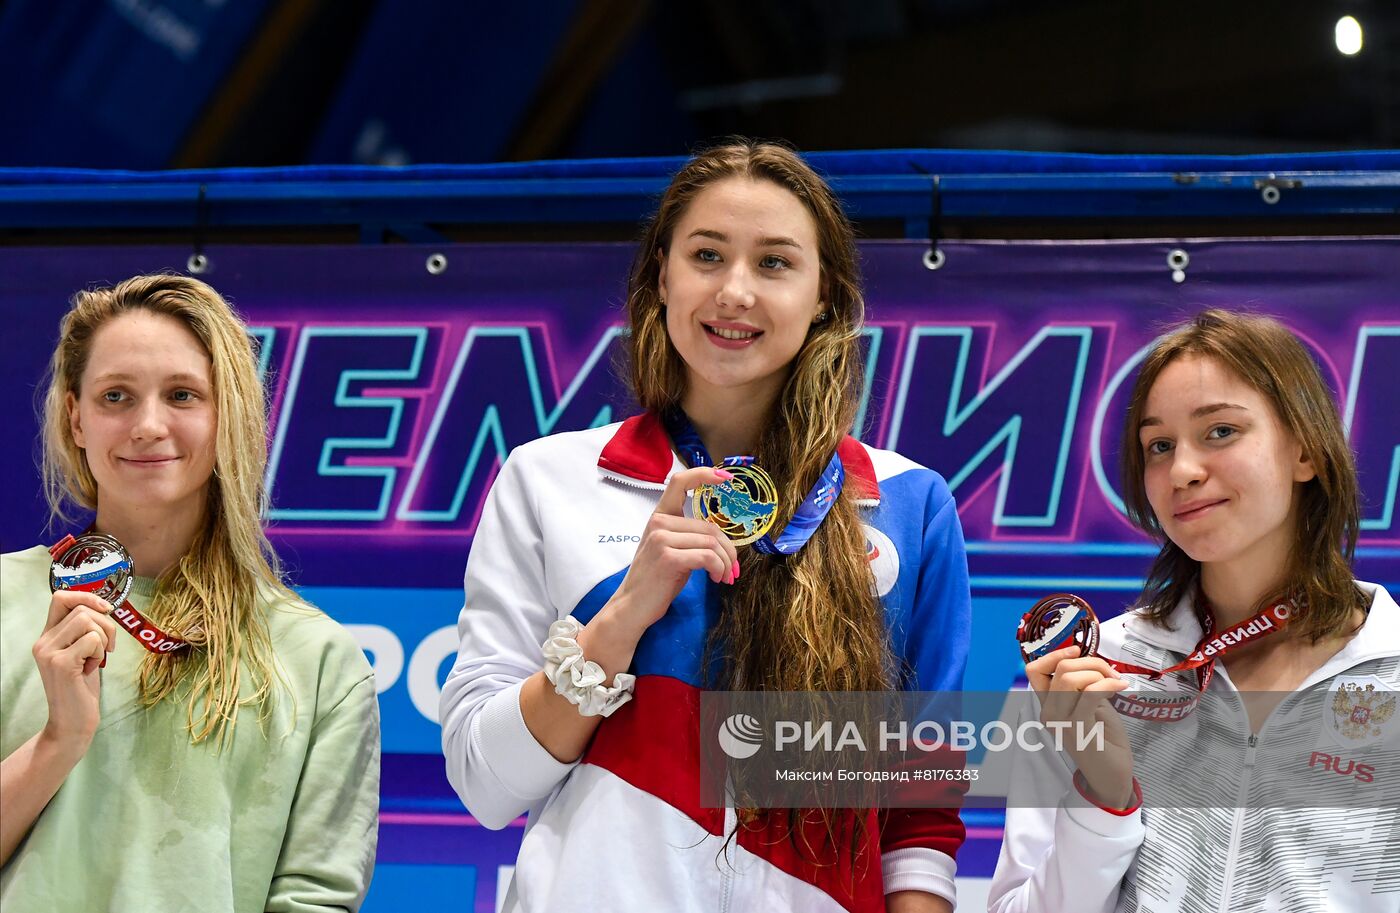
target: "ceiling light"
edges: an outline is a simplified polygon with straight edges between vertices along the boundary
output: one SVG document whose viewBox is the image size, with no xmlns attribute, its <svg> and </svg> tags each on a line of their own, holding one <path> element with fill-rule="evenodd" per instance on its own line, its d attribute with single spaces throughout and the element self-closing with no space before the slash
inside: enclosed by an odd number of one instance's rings
<svg viewBox="0 0 1400 913">
<path fill-rule="evenodd" d="M 1349 15 L 1341 18 L 1337 21 L 1335 28 L 1335 41 L 1337 49 L 1344 55 L 1353 56 L 1361 50 L 1363 45 L 1363 37 L 1362 28 L 1359 22 L 1355 17 Z"/>
</svg>

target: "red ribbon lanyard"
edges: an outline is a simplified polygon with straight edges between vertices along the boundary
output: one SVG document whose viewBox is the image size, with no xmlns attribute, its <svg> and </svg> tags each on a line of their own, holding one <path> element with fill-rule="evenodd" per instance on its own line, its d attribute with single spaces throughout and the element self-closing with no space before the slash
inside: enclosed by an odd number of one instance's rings
<svg viewBox="0 0 1400 913">
<path fill-rule="evenodd" d="M 189 642 L 168 634 L 146 618 L 128 600 L 123 599 L 120 605 L 115 605 L 111 616 L 135 638 L 148 651 L 158 654 L 166 654 L 190 647 Z M 70 533 L 62 540 L 49 548 L 50 556 L 56 560 L 77 540 Z M 95 592 L 102 587 L 104 581 L 98 580 L 93 583 L 72 587 L 77 590 Z"/>
<path fill-rule="evenodd" d="M 1145 675 L 1154 680 L 1181 671 L 1196 670 L 1197 693 L 1184 697 L 1169 697 L 1163 693 L 1153 692 L 1135 695 L 1120 693 L 1113 696 L 1113 705 L 1126 716 L 1163 721 L 1183 719 L 1192 712 L 1209 685 L 1215 662 L 1229 653 L 1280 631 L 1288 624 L 1293 608 L 1290 602 L 1280 602 L 1218 634 L 1213 634 L 1213 614 L 1207 605 L 1203 616 L 1204 636 L 1195 649 L 1182 661 L 1162 670 L 1154 670 L 1121 661 L 1106 659 L 1110 666 L 1121 673 Z"/>
</svg>

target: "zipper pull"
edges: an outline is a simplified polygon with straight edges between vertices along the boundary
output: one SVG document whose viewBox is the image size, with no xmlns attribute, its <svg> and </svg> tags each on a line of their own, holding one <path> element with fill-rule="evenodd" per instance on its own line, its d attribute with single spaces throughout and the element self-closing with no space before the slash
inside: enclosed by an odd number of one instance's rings
<svg viewBox="0 0 1400 913">
<path fill-rule="evenodd" d="M 1255 760 L 1256 750 L 1258 742 L 1258 735 L 1251 733 L 1247 742 L 1247 749 L 1245 759 L 1245 767 L 1252 767 Z"/>
</svg>

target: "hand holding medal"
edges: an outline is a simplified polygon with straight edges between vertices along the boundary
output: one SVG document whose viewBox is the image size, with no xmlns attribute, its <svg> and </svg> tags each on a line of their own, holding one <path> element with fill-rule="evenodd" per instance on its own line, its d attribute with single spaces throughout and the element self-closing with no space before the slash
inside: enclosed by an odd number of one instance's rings
<svg viewBox="0 0 1400 913">
<path fill-rule="evenodd" d="M 1088 789 L 1100 804 L 1112 808 L 1129 808 L 1134 794 L 1131 744 L 1108 698 L 1130 686 L 1106 660 L 1095 655 L 1099 644 L 1099 622 L 1088 603 L 1075 595 L 1060 593 L 1043 598 L 1024 615 L 1016 633 L 1030 685 L 1041 699 L 1042 721 L 1069 724 L 1071 734 L 1064 743 Z M 1082 750 L 1075 732 L 1087 732 L 1102 723 L 1106 735 L 1102 750 Z"/>
<path fill-rule="evenodd" d="M 1051 692 L 1118 692 L 1130 686 L 1121 678 L 1115 664 L 1096 655 L 1100 638 L 1099 623 L 1090 605 L 1078 596 L 1061 593 L 1043 598 L 1023 616 L 1016 635 L 1025 661 L 1028 681 L 1044 703 Z"/>
<path fill-rule="evenodd" d="M 144 647 L 153 653 L 164 654 L 181 650 L 189 646 L 187 641 L 166 633 L 143 616 L 127 599 L 134 581 L 134 561 L 126 549 L 115 537 L 89 532 L 79 537 L 67 536 L 49 549 L 53 560 L 50 571 L 50 587 L 55 594 L 61 591 L 91 593 L 111 608 L 112 616 Z"/>
<path fill-rule="evenodd" d="M 89 656 L 84 672 L 89 674 L 93 666 L 106 667 L 105 653 L 115 649 L 115 627 L 107 615 L 126 600 L 134 579 L 132 557 L 117 540 L 109 536 L 89 533 L 76 540 L 71 534 L 49 549 L 52 559 L 49 578 L 51 593 L 89 594 L 96 599 L 70 598 L 51 602 L 49 624 L 50 629 L 64 613 L 77 614 L 80 609 L 101 614 L 97 618 L 86 618 L 87 625 L 80 621 L 69 621 L 70 628 L 87 628 L 87 633 L 79 636 L 94 639 L 91 635 L 102 634 L 103 653 L 95 664 Z M 101 631 L 93 630 L 94 623 Z"/>
<path fill-rule="evenodd" d="M 52 594 L 43 630 L 32 650 L 49 707 L 44 735 L 72 758 L 82 757 L 91 741 L 99 721 L 100 667 L 105 664 L 106 654 L 117 648 L 117 624 L 110 616 L 112 605 L 105 594 L 121 595 L 129 585 L 130 558 L 103 545 L 91 550 L 74 551 L 70 561 L 67 548 L 73 537 L 67 537 L 60 561 L 56 560 L 50 575 Z"/>
<path fill-rule="evenodd" d="M 606 622 L 619 622 L 633 643 L 647 628 L 661 618 L 696 570 L 705 570 L 713 582 L 733 585 L 742 573 L 736 548 L 747 544 L 763 554 L 793 555 L 804 546 L 839 497 L 845 479 L 840 457 L 834 454 L 776 540 L 770 535 L 781 509 L 776 486 L 751 456 L 730 456 L 716 468 L 692 423 L 677 409 L 662 417 L 669 436 L 688 468 L 672 475 L 646 527 L 625 578 L 601 613 Z M 694 513 L 685 516 L 687 500 Z"/>
<path fill-rule="evenodd" d="M 1041 599 L 1022 618 L 1017 633 L 1029 683 L 1041 698 L 1042 718 L 1082 725 L 1105 722 L 1109 736 L 1109 752 L 1070 752 L 1094 793 L 1113 803 L 1130 794 L 1131 755 L 1120 749 L 1128 748 L 1117 716 L 1157 723 L 1175 722 L 1191 715 L 1209 685 L 1215 661 L 1234 650 L 1275 633 L 1287 625 L 1295 609 L 1290 602 L 1278 602 L 1217 634 L 1213 613 L 1201 593 L 1196 596 L 1204 633 L 1196 648 L 1183 660 L 1164 669 L 1151 669 L 1097 655 L 1100 639 L 1099 623 L 1089 603 L 1074 595 L 1060 593 Z M 1192 693 L 1179 691 L 1120 693 L 1131 687 L 1119 674 L 1141 675 L 1154 682 L 1177 672 L 1194 672 L 1197 686 Z M 1082 695 L 1108 696 L 1112 705 L 1101 699 L 1085 701 Z"/>
<path fill-rule="evenodd" d="M 705 484 L 696 489 L 692 502 L 695 517 L 715 523 L 737 545 L 752 544 L 757 551 L 771 555 L 793 555 L 803 547 L 819 527 L 836 502 L 844 486 L 845 470 L 839 455 L 834 453 L 775 541 L 769 534 L 781 510 L 777 489 L 769 475 L 757 466 L 753 456 L 728 456 L 719 464 L 732 477 L 719 483 Z M 689 418 L 677 408 L 662 417 L 667 431 L 686 464 L 692 467 L 712 466 L 713 460 Z"/>
<path fill-rule="evenodd" d="M 687 493 L 708 486 L 718 486 L 735 479 L 734 475 L 725 469 L 703 466 L 674 473 L 669 479 L 655 510 L 646 524 L 626 575 L 605 610 L 612 617 L 624 623 L 630 635 L 638 636 L 663 616 L 695 570 L 704 570 L 715 583 L 731 584 L 739 577 L 740 569 L 736 545 L 713 522 L 684 515 Z"/>
</svg>

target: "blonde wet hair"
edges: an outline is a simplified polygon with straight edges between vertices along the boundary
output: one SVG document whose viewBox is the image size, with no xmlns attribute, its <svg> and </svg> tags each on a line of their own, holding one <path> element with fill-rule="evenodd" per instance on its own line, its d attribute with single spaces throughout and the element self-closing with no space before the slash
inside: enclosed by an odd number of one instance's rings
<svg viewBox="0 0 1400 913">
<path fill-rule="evenodd" d="M 192 648 L 173 654 L 144 656 L 139 673 L 139 695 L 147 708 L 176 694 L 187 703 L 191 741 L 227 737 L 242 705 L 257 704 L 261 721 L 270 711 L 277 674 L 264 606 L 270 594 L 300 601 L 283 583 L 279 561 L 264 532 L 261 519 L 266 505 L 267 418 L 264 392 L 247 327 L 221 295 L 203 281 L 172 274 L 135 276 L 111 287 L 77 292 L 62 320 L 58 342 L 51 359 L 42 417 L 43 487 L 53 518 L 71 523 L 75 511 L 96 511 L 100 494 L 83 449 L 74 441 L 67 408 L 68 395 L 78 396 L 96 332 L 115 318 L 138 311 L 174 318 L 196 335 L 211 361 L 211 394 L 216 417 L 214 470 L 208 484 L 203 523 L 187 553 L 159 577 L 149 614 L 162 628 L 189 641 Z"/>
</svg>

